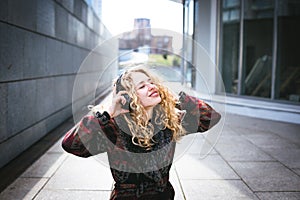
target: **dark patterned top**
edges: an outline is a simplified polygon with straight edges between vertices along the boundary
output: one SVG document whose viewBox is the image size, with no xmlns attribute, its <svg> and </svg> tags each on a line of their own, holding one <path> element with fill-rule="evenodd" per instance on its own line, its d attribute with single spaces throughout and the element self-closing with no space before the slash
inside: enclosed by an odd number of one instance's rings
<svg viewBox="0 0 300 200">
<path fill-rule="evenodd" d="M 107 152 L 112 175 L 115 182 L 115 188 L 112 193 L 111 199 L 173 199 L 174 195 L 174 191 L 169 181 L 169 173 L 172 163 L 176 144 L 172 139 L 173 135 L 172 131 L 166 128 L 157 131 L 153 138 L 154 144 L 150 150 L 133 144 L 132 137 L 126 128 L 120 128 L 119 123 L 116 123 L 116 119 L 103 120 L 95 117 L 87 115 L 66 134 L 62 143 L 64 150 L 77 156 L 84 157 L 92 156 L 100 153 Z M 221 116 L 205 102 L 182 92 L 180 94 L 180 103 L 177 108 L 187 111 L 182 123 L 187 133 L 204 132 L 219 122 Z"/>
</svg>

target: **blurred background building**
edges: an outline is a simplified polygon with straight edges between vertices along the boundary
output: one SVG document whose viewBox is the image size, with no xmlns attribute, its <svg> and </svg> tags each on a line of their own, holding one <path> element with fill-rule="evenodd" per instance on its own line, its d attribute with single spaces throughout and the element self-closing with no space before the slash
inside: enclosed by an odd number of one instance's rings
<svg viewBox="0 0 300 200">
<path fill-rule="evenodd" d="M 151 26 L 150 19 L 144 18 L 136 18 L 134 21 L 134 26 L 132 31 L 126 32 L 122 34 L 122 36 L 119 40 L 119 49 L 122 50 L 127 50 L 134 49 L 138 50 L 138 48 L 149 48 L 149 53 L 158 54 L 168 54 L 168 52 L 172 52 L 172 37 L 168 35 L 155 35 L 155 36 L 151 34 Z"/>
</svg>

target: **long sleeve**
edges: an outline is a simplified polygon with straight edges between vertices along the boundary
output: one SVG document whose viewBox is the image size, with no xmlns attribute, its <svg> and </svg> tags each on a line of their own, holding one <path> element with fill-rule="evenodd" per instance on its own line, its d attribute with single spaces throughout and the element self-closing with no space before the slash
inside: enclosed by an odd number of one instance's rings
<svg viewBox="0 0 300 200">
<path fill-rule="evenodd" d="M 108 151 L 112 148 L 115 143 L 116 139 L 117 132 L 118 130 L 113 120 L 113 119 L 106 120 L 102 120 L 95 117 L 91 115 L 87 115 L 82 118 L 82 120 L 78 123 L 70 130 L 66 134 L 63 139 L 62 144 L 63 149 L 67 152 L 81 157 L 87 157 Z"/>
<path fill-rule="evenodd" d="M 182 123 L 183 126 L 188 133 L 203 132 L 207 131 L 208 130 L 218 123 L 221 118 L 221 115 L 210 106 L 210 105 L 203 101 L 195 97 L 191 96 L 188 95 L 183 92 L 180 92 L 179 97 L 180 105 L 180 109 L 185 110 L 186 110 L 186 115 L 183 120 Z"/>
</svg>

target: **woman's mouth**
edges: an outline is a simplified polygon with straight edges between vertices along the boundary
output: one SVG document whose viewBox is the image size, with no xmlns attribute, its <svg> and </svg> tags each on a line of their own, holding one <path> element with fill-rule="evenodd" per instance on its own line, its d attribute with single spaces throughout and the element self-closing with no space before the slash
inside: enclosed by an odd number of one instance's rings
<svg viewBox="0 0 300 200">
<path fill-rule="evenodd" d="M 149 97 L 157 97 L 159 95 L 157 91 L 153 91 L 155 92 L 150 93 Z"/>
</svg>

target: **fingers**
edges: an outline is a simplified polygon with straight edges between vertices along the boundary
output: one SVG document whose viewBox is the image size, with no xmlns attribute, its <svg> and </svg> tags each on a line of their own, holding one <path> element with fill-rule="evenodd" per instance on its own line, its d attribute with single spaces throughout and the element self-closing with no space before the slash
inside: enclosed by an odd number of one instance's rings
<svg viewBox="0 0 300 200">
<path fill-rule="evenodd" d="M 125 97 L 121 94 L 125 94 L 127 92 L 120 92 L 113 98 L 112 103 L 112 105 L 114 109 L 115 110 L 119 110 L 120 113 L 122 108 L 122 105 L 125 105 L 127 101 Z"/>
<path fill-rule="evenodd" d="M 122 109 L 120 113 L 122 114 L 129 113 L 131 111 L 124 109 Z"/>
<path fill-rule="evenodd" d="M 117 95 L 128 94 L 128 92 L 124 90 L 120 91 L 119 91 Z"/>
<path fill-rule="evenodd" d="M 126 100 L 124 96 L 120 96 L 120 98 L 122 105 L 125 105 L 126 104 Z"/>
<path fill-rule="evenodd" d="M 113 88 L 113 97 L 117 96 L 115 95 L 123 94 L 127 93 L 127 91 L 123 90 L 118 92 L 118 94 L 117 94 L 116 90 L 116 86 L 114 83 Z"/>
<path fill-rule="evenodd" d="M 116 95 L 116 86 L 114 84 L 112 95 L 113 93 L 113 97 L 117 96 Z"/>
<path fill-rule="evenodd" d="M 122 91 L 118 92 L 118 93 L 115 98 L 116 98 L 116 101 L 119 102 L 120 102 L 124 105 L 126 103 L 126 99 L 123 95 L 128 93 L 125 91 Z"/>
<path fill-rule="evenodd" d="M 114 84 L 113 87 L 113 92 L 112 93 L 114 98 L 116 95 L 116 84 Z"/>
<path fill-rule="evenodd" d="M 126 109 L 122 108 L 123 107 L 121 106 L 126 104 L 126 98 L 122 95 L 127 94 L 128 94 L 128 92 L 124 90 L 120 91 L 117 94 L 116 90 L 116 86 L 114 84 L 113 88 L 113 92 L 112 93 L 113 97 L 112 99 L 112 103 L 109 109 L 109 113 L 112 113 L 111 116 L 114 117 L 118 116 L 120 114 L 129 113 L 130 111 Z"/>
<path fill-rule="evenodd" d="M 120 96 L 121 98 L 123 94 L 127 94 L 127 91 L 119 91 L 116 95 L 116 91 L 114 88 L 113 95 L 113 99 L 118 99 L 119 102 Z"/>
</svg>

